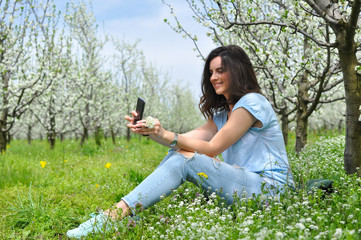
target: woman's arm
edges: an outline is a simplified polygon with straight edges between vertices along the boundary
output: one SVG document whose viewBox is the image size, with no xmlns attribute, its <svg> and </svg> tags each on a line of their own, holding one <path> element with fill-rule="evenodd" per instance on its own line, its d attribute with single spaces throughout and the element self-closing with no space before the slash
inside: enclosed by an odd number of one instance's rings
<svg viewBox="0 0 361 240">
<path fill-rule="evenodd" d="M 257 120 L 253 115 L 243 108 L 239 108 L 232 112 L 229 119 L 225 125 L 219 130 L 209 142 L 193 139 L 188 138 L 184 136 L 179 136 L 178 141 L 177 147 L 187 150 L 191 150 L 211 156 L 211 157 L 216 156 L 221 153 L 227 149 L 243 136 L 249 129 Z M 166 139 L 172 139 L 172 133 L 165 133 Z"/>
<path fill-rule="evenodd" d="M 210 141 L 195 138 L 190 135 L 179 135 L 178 139 L 177 148 L 186 150 L 191 151 L 196 151 L 207 155 L 212 157 L 216 156 L 228 148 L 232 145 L 245 134 L 248 130 L 257 120 L 253 115 L 243 108 L 239 108 L 234 110 L 226 124 L 212 137 Z M 162 128 L 158 120 L 154 128 L 147 131 L 147 133 L 155 136 L 163 142 L 169 145 L 173 140 L 175 134 Z M 133 131 L 143 133 L 145 124 L 143 123 L 139 123 L 138 128 Z"/>
<path fill-rule="evenodd" d="M 214 122 L 210 119 L 205 123 L 201 126 L 195 129 L 183 134 L 178 135 L 180 136 L 184 136 L 188 138 L 192 138 L 206 141 L 210 141 L 217 132 L 217 128 Z M 126 116 L 125 115 L 125 119 L 130 122 L 126 125 L 132 130 L 132 132 L 136 133 L 149 134 L 149 137 L 153 140 L 163 145 L 170 147 L 169 145 L 170 143 L 173 139 L 170 141 L 156 134 L 151 134 L 137 131 L 138 129 L 139 131 L 142 126 L 133 125 L 133 120 L 136 113 L 135 111 L 132 112 L 133 118 Z M 138 124 L 145 124 L 145 120 L 141 120 Z M 160 124 L 158 120 L 156 120 L 157 124 L 156 125 Z M 177 149 L 180 147 L 176 147 Z"/>
<path fill-rule="evenodd" d="M 208 121 L 201 126 L 195 129 L 183 134 L 180 134 L 180 137 L 181 136 L 198 139 L 200 140 L 209 141 L 214 137 L 218 130 L 216 125 L 211 118 Z"/>
<path fill-rule="evenodd" d="M 210 141 L 216 133 L 217 132 L 217 128 L 213 120 L 208 120 L 206 123 L 199 127 L 186 133 L 178 135 L 178 140 L 180 136 L 185 137 L 188 139 L 196 139 L 206 141 Z M 169 139 L 157 134 L 150 134 L 149 137 L 157 142 L 169 147 L 171 142 L 174 138 L 174 134 L 173 132 L 173 137 L 171 141 L 169 141 Z M 178 144 L 173 148 L 176 149 L 182 149 Z M 192 152 L 195 150 L 189 149 L 185 149 Z M 172 132 L 167 131 L 170 133 Z"/>
</svg>

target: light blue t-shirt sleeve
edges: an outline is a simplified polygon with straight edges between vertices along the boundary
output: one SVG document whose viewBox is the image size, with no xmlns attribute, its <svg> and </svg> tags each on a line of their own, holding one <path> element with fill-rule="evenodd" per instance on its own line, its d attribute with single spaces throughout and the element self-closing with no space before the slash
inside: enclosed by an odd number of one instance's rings
<svg viewBox="0 0 361 240">
<path fill-rule="evenodd" d="M 245 95 L 235 104 L 235 105 L 232 111 L 234 111 L 239 108 L 244 108 L 249 112 L 257 119 L 261 122 L 263 127 L 259 129 L 263 129 L 268 127 L 274 119 L 273 114 L 274 116 L 274 113 L 272 107 L 268 101 L 263 95 L 256 93 L 250 93 Z"/>
</svg>

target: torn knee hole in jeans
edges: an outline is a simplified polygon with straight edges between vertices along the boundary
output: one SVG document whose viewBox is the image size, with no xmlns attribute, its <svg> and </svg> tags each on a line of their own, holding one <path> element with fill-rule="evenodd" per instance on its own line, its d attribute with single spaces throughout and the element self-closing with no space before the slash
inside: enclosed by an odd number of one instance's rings
<svg viewBox="0 0 361 240">
<path fill-rule="evenodd" d="M 195 153 L 196 152 L 191 152 L 183 150 L 182 151 L 181 149 L 176 151 L 177 153 L 182 155 L 189 160 L 190 159 L 194 157 Z"/>
</svg>

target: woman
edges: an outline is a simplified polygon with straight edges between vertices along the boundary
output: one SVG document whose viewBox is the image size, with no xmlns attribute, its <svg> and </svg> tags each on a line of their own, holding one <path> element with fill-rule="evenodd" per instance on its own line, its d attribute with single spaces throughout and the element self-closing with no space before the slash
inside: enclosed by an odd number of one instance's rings
<svg viewBox="0 0 361 240">
<path fill-rule="evenodd" d="M 172 189 L 176 189 L 186 180 L 218 194 L 223 197 L 228 204 L 232 204 L 234 195 L 250 197 L 254 194 L 261 194 L 264 187 L 268 188 L 268 194 L 274 194 L 282 190 L 284 186 L 293 184 L 283 139 L 275 114 L 269 102 L 262 94 L 249 58 L 242 48 L 234 45 L 217 47 L 208 56 L 204 67 L 202 83 L 202 91 L 203 95 L 200 100 L 200 109 L 207 121 L 204 125 L 185 134 L 179 134 L 168 131 L 163 128 L 160 122 L 156 119 L 154 125 L 148 122 L 152 120 L 142 120 L 133 125 L 133 120 L 137 112 L 132 112 L 132 117 L 126 116 L 127 125 L 134 133 L 146 135 L 157 142 L 172 148 L 167 156 L 155 170 L 140 184 L 112 208 L 81 224 L 78 228 L 68 231 L 67 236 L 72 237 L 86 236 L 88 233 L 101 231 L 107 228 L 106 222 L 128 216 L 133 212 L 137 203 L 146 208 L 160 201 L 162 195 L 171 195 Z M 216 156 L 222 153 L 224 162 L 219 161 Z M 200 181 L 200 174 L 207 177 Z"/>
</svg>

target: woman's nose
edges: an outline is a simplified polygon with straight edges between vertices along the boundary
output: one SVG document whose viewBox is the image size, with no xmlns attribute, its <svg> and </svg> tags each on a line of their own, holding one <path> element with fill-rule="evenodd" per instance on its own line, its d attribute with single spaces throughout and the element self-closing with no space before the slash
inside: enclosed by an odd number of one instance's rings
<svg viewBox="0 0 361 240">
<path fill-rule="evenodd" d="M 214 71 L 211 75 L 210 80 L 214 80 L 217 79 L 217 73 L 215 72 Z"/>
</svg>

